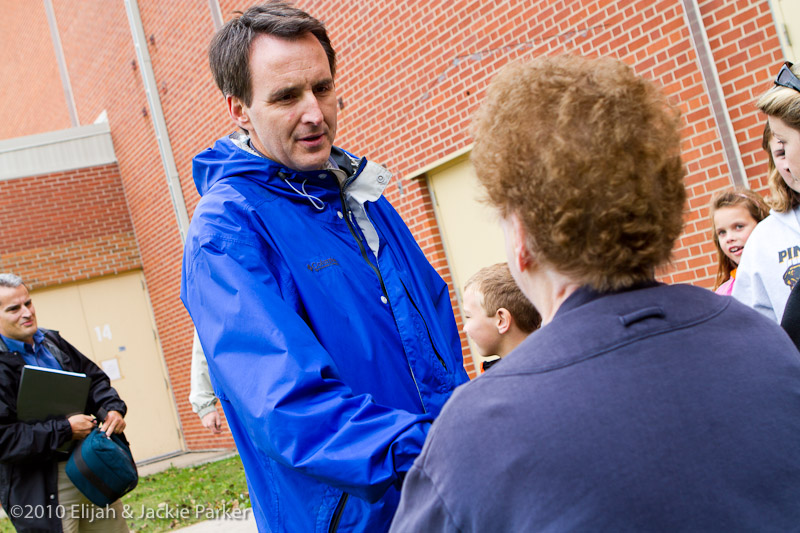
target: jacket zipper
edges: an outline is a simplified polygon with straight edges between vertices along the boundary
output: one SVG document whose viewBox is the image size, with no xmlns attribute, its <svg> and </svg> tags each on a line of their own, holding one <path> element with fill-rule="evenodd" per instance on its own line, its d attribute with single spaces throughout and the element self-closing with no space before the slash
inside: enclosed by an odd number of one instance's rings
<svg viewBox="0 0 800 533">
<path fill-rule="evenodd" d="M 340 187 L 340 198 L 344 212 L 344 218 L 347 226 L 351 234 L 358 244 L 362 257 L 373 270 L 378 278 L 381 286 L 382 292 L 388 303 L 389 297 L 381 274 L 379 270 L 369 259 L 362 240 L 353 228 L 350 216 L 352 212 L 348 207 L 343 189 L 350 183 L 353 177 Z M 426 409 L 417 380 L 410 362 L 406 356 L 409 370 L 420 400 L 420 405 L 423 413 L 428 413 Z M 437 352 L 437 358 L 441 359 Z M 359 171 L 362 169 L 360 165 Z"/>
<path fill-rule="evenodd" d="M 343 493 L 334 511 L 329 527 L 328 532 L 331 533 L 335 533 L 338 529 L 339 523 L 341 519 L 345 505 L 348 499 L 349 495 L 348 493 Z"/>
<path fill-rule="evenodd" d="M 352 225 L 351 216 L 352 212 L 348 207 L 344 193 L 344 187 L 340 187 L 340 198 L 342 203 L 342 207 L 344 211 L 344 218 L 347 226 L 351 234 L 357 243 L 361 252 L 362 258 L 370 267 L 375 273 L 379 281 L 383 295 L 388 299 L 389 297 L 381 274 L 379 270 L 369 259 L 361 237 L 356 232 L 356 231 Z"/>
<path fill-rule="evenodd" d="M 447 366 L 443 358 L 437 349 L 432 337 L 430 330 L 424 317 L 420 311 L 412 296 L 405 285 L 401 279 L 401 283 L 406 293 L 414 308 L 417 312 L 420 318 L 425 326 L 429 339 L 432 348 L 436 356 L 443 368 L 447 371 Z"/>
</svg>

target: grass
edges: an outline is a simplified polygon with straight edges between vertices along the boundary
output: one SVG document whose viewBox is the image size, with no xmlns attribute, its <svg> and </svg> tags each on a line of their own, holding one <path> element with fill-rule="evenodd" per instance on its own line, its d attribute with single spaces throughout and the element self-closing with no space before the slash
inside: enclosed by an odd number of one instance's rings
<svg viewBox="0 0 800 533">
<path fill-rule="evenodd" d="M 140 478 L 138 486 L 122 499 L 129 528 L 133 531 L 152 533 L 174 530 L 204 520 L 218 518 L 241 519 L 249 512 L 250 504 L 243 468 L 239 456 L 198 466 L 179 469 L 172 467 L 165 471 Z M 9 519 L 1 519 L 0 524 L 0 533 L 15 532 Z"/>
</svg>

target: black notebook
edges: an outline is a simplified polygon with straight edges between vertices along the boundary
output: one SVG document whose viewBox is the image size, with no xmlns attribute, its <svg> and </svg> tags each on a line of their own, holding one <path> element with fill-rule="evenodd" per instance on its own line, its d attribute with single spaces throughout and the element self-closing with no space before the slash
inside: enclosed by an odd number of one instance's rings
<svg viewBox="0 0 800 533">
<path fill-rule="evenodd" d="M 57 416 L 68 416 L 83 413 L 87 402 L 91 379 L 84 374 L 27 365 L 23 369 L 21 381 L 17 397 L 17 418 L 21 421 L 45 420 Z"/>
</svg>

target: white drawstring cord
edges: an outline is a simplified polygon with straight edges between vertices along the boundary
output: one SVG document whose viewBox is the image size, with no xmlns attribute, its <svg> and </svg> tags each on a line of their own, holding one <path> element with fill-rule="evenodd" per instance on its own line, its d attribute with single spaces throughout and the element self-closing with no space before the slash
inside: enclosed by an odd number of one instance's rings
<svg viewBox="0 0 800 533">
<path fill-rule="evenodd" d="M 324 202 L 317 197 L 309 194 L 305 190 L 305 185 L 308 180 L 304 180 L 301 186 L 302 192 L 297 190 L 290 181 L 286 178 L 282 176 L 284 180 L 290 187 L 294 191 L 298 194 L 302 196 L 307 198 L 312 205 L 314 207 L 321 212 L 325 206 Z"/>
</svg>

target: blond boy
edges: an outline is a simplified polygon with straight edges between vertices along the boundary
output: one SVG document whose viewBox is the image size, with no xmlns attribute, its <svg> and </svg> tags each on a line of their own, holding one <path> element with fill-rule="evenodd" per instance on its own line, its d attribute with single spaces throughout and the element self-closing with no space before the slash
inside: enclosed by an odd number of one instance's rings
<svg viewBox="0 0 800 533">
<path fill-rule="evenodd" d="M 522 293 L 511 276 L 507 263 L 500 263 L 480 269 L 465 283 L 463 305 L 465 318 L 463 330 L 473 341 L 480 355 L 484 357 L 496 355 L 502 358 L 510 352 L 541 324 L 541 317 L 529 300 Z M 484 362 L 484 371 L 498 360 Z"/>
</svg>

